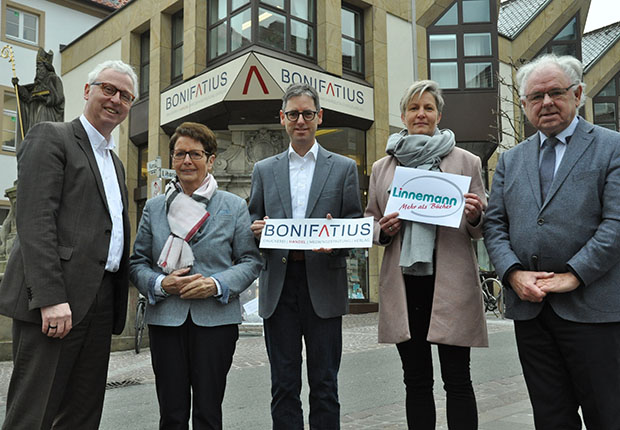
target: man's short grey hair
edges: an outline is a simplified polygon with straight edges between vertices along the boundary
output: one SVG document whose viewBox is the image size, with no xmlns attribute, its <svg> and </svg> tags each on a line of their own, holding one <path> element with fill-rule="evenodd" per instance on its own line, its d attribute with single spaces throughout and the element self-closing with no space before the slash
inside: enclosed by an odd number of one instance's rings
<svg viewBox="0 0 620 430">
<path fill-rule="evenodd" d="M 424 92 L 430 93 L 435 99 L 437 110 L 441 114 L 445 103 L 438 83 L 432 80 L 421 80 L 415 82 L 407 89 L 400 102 L 400 106 L 401 114 L 404 115 L 411 100 L 416 94 L 421 97 Z"/>
<path fill-rule="evenodd" d="M 290 85 L 286 90 L 282 98 L 282 111 L 285 111 L 287 102 L 292 98 L 302 96 L 304 95 L 312 98 L 314 102 L 316 111 L 320 111 L 321 108 L 318 93 L 315 88 L 307 84 L 303 83 L 296 83 Z"/>
<path fill-rule="evenodd" d="M 138 78 L 132 66 L 129 65 L 119 60 L 108 60 L 99 64 L 89 73 L 88 78 L 88 83 L 91 84 L 96 81 L 98 77 L 104 70 L 111 69 L 127 75 L 132 79 L 134 89 L 133 92 L 134 95 L 137 99 L 139 90 L 138 83 Z"/>
<path fill-rule="evenodd" d="M 560 69 L 574 86 L 571 90 L 576 91 L 580 86 L 582 90 L 579 107 L 585 104 L 586 97 L 585 92 L 586 84 L 582 82 L 583 72 L 583 63 L 571 55 L 558 56 L 552 53 L 540 56 L 518 69 L 516 76 L 516 81 L 519 88 L 519 93 L 521 100 L 525 100 L 526 96 L 525 92 L 527 87 L 528 81 L 532 73 L 537 70 L 550 66 L 554 66 Z"/>
</svg>

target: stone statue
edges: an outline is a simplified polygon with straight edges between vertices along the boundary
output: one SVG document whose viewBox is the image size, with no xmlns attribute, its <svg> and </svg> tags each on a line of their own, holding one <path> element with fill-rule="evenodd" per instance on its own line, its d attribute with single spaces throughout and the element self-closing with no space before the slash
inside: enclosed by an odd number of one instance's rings
<svg viewBox="0 0 620 430">
<path fill-rule="evenodd" d="M 5 191 L 5 196 L 9 198 L 10 204 L 9 212 L 0 229 L 0 273 L 4 273 L 4 271 L 8 257 L 12 248 L 16 236 L 15 207 L 15 203 L 17 191 L 16 186 L 13 186 Z"/>
<path fill-rule="evenodd" d="M 24 137 L 31 127 L 40 122 L 47 121 L 60 122 L 64 120 L 64 95 L 62 81 L 56 74 L 52 64 L 53 54 L 51 50 L 46 53 L 44 49 L 39 48 L 36 61 L 36 75 L 33 84 L 19 85 L 17 76 L 12 79 L 12 83 L 18 90 L 20 104 L 21 122 Z M 0 230 L 0 272 L 4 272 L 4 268 L 14 242 L 16 234 L 15 217 L 15 203 L 17 188 L 15 186 L 6 190 L 5 195 L 9 198 L 11 206 L 8 214 Z M 22 132 L 18 131 L 16 138 L 16 151 L 22 140 Z"/>
<path fill-rule="evenodd" d="M 60 122 L 64 120 L 64 95 L 62 81 L 56 74 L 52 64 L 53 58 L 53 51 L 45 52 L 44 48 L 39 48 L 36 61 L 36 74 L 34 83 L 25 85 L 18 85 L 19 80 L 16 76 L 12 80 L 13 85 L 17 86 L 20 101 L 21 121 L 24 136 L 31 127 L 37 123 L 47 121 Z M 21 142 L 22 138 L 22 132 L 17 132 L 17 143 Z"/>
</svg>

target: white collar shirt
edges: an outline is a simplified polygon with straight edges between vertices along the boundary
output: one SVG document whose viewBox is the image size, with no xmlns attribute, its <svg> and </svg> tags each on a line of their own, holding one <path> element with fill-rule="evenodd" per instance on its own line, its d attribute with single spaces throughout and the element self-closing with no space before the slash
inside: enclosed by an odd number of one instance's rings
<svg viewBox="0 0 620 430">
<path fill-rule="evenodd" d="M 84 115 L 80 115 L 80 120 L 87 134 L 94 153 L 97 164 L 104 188 L 105 195 L 112 224 L 112 229 L 108 251 L 108 255 L 105 267 L 105 271 L 114 272 L 118 271 L 123 252 L 124 242 L 123 219 L 123 205 L 119 183 L 111 153 L 115 146 L 113 136 L 106 140 L 89 122 Z"/>
<path fill-rule="evenodd" d="M 576 114 L 569 126 L 555 136 L 559 141 L 559 143 L 555 145 L 555 152 L 556 158 L 555 162 L 554 175 L 556 174 L 567 147 L 568 142 L 567 138 L 572 137 L 578 124 L 579 118 Z M 541 149 L 544 143 L 549 137 L 542 133 L 543 132 L 538 131 L 540 144 Z M 540 151 L 539 162 L 539 167 L 542 160 L 542 151 Z"/>
<path fill-rule="evenodd" d="M 310 149 L 302 158 L 289 144 L 288 158 L 289 156 L 289 168 L 290 190 L 292 210 L 292 218 L 305 218 L 307 207 L 309 194 L 318 155 L 318 145 L 316 141 Z"/>
</svg>

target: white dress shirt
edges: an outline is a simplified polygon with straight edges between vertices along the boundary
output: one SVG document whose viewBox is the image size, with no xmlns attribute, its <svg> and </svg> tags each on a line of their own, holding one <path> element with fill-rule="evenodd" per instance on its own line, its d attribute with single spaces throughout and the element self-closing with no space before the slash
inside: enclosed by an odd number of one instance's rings
<svg viewBox="0 0 620 430">
<path fill-rule="evenodd" d="M 567 142 L 567 138 L 572 137 L 578 124 L 579 117 L 576 115 L 571 122 L 568 127 L 561 132 L 554 136 L 559 140 L 559 144 L 555 144 L 555 153 L 556 157 L 555 164 L 554 175 L 556 174 L 562 159 L 566 150 Z M 538 130 L 539 135 L 540 145 L 541 149 L 548 136 L 539 131 Z M 542 160 L 542 151 L 540 151 L 539 162 L 539 167 Z"/>
<path fill-rule="evenodd" d="M 297 154 L 290 144 L 288 153 L 289 159 L 289 167 L 290 189 L 292 212 L 292 217 L 297 219 L 306 217 L 306 213 L 309 194 L 317 159 L 318 153 L 318 145 L 316 140 L 310 150 L 302 157 Z"/>
<path fill-rule="evenodd" d="M 118 271 L 123 252 L 124 241 L 123 222 L 123 205 L 120 188 L 116 172 L 111 153 L 115 146 L 113 135 L 107 140 L 90 124 L 84 115 L 80 115 L 80 120 L 87 134 L 92 147 L 101 177 L 112 223 L 112 229 L 105 271 L 114 272 Z"/>
</svg>

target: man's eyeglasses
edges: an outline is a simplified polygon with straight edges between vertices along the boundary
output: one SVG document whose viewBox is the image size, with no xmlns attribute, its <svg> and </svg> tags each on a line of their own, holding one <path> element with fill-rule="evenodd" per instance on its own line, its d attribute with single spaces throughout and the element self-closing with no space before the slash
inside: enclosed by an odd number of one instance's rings
<svg viewBox="0 0 620 430">
<path fill-rule="evenodd" d="M 299 111 L 288 111 L 284 113 L 285 117 L 290 121 L 297 121 L 300 115 L 302 115 L 303 119 L 306 121 L 312 121 L 315 117 L 317 115 L 318 111 L 314 111 L 306 110 L 301 112 Z"/>
<path fill-rule="evenodd" d="M 547 95 L 553 100 L 557 100 L 563 97 L 570 89 L 574 87 L 579 84 L 573 84 L 566 88 L 555 88 L 550 90 L 546 92 L 535 92 L 524 96 L 526 100 L 531 103 L 541 103 L 544 99 L 545 95 Z"/>
<path fill-rule="evenodd" d="M 174 160 L 180 161 L 185 159 L 188 154 L 192 160 L 197 161 L 203 159 L 206 155 L 208 158 L 211 154 L 207 153 L 206 151 L 202 150 L 183 151 L 179 150 L 180 151 L 172 151 L 171 154 Z"/>
<path fill-rule="evenodd" d="M 89 85 L 100 86 L 103 92 L 107 97 L 112 97 L 118 93 L 120 93 L 120 99 L 123 104 L 129 105 L 135 100 L 135 96 L 131 93 L 127 91 L 120 90 L 113 85 L 109 83 L 105 82 L 94 82 Z"/>
</svg>

